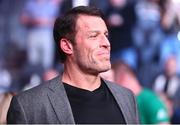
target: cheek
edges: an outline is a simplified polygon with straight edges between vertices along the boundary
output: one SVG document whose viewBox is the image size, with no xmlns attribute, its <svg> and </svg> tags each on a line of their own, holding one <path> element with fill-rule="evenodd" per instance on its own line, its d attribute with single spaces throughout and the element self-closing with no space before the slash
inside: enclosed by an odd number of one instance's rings
<svg viewBox="0 0 180 125">
<path fill-rule="evenodd" d="M 96 60 L 97 56 L 97 53 L 98 47 L 93 44 L 93 42 L 84 40 L 84 43 L 82 43 L 77 46 L 76 45 L 75 51 L 76 57 L 80 59 L 78 60 L 80 60 L 87 63 L 87 62 L 91 62 L 92 63 Z M 86 43 L 88 44 L 85 44 Z"/>
<path fill-rule="evenodd" d="M 76 58 L 82 62 L 86 62 L 88 60 L 90 60 L 88 59 L 92 56 L 91 55 L 88 49 L 83 47 L 82 45 L 82 47 L 77 50 L 76 49 L 75 55 L 76 53 Z"/>
<path fill-rule="evenodd" d="M 96 48 L 92 49 L 89 49 L 88 51 L 89 57 L 91 57 L 93 59 L 97 59 L 98 57 L 98 49 Z"/>
<path fill-rule="evenodd" d="M 84 55 L 87 60 L 91 62 L 94 62 L 95 54 L 95 52 L 89 49 L 87 49 L 84 51 Z"/>
<path fill-rule="evenodd" d="M 86 65 L 98 64 L 97 63 L 97 57 L 95 51 L 94 51 L 90 49 L 85 48 L 87 49 L 83 49 L 80 54 L 81 55 L 78 55 L 82 57 L 76 57 L 78 58 L 82 58 L 80 59 L 81 61 L 82 62 Z"/>
<path fill-rule="evenodd" d="M 79 49 L 80 49 L 82 55 L 89 57 L 90 56 L 94 55 L 95 53 L 96 48 L 91 45 L 94 43 L 88 43 L 90 44 L 85 44 L 87 45 L 83 44 L 81 45 Z"/>
</svg>

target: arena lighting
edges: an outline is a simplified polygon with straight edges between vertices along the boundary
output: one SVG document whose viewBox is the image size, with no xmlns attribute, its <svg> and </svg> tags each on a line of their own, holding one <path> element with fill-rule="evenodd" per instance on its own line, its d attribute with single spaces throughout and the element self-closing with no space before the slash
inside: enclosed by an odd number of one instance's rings
<svg viewBox="0 0 180 125">
<path fill-rule="evenodd" d="M 180 3 L 180 0 L 171 0 L 175 3 Z"/>
<path fill-rule="evenodd" d="M 177 38 L 179 41 L 180 43 L 180 30 L 177 34 Z"/>
</svg>

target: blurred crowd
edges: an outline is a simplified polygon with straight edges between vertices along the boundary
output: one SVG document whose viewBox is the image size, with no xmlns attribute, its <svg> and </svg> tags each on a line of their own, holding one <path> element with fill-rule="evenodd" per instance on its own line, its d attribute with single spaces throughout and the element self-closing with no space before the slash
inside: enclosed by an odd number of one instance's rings
<svg viewBox="0 0 180 125">
<path fill-rule="evenodd" d="M 102 10 L 109 30 L 109 37 L 111 44 L 111 56 L 112 70 L 107 74 L 101 76 L 105 78 L 118 83 L 132 90 L 137 96 L 137 101 L 141 100 L 139 107 L 148 103 L 147 101 L 151 101 L 155 104 L 160 100 L 162 104 L 167 110 L 167 120 L 171 123 L 180 123 L 180 12 L 180 0 L 12 0 L 0 0 L 0 123 L 6 123 L 6 115 L 10 100 L 15 93 L 26 90 L 54 77 L 62 74 L 63 66 L 59 61 L 59 56 L 54 44 L 52 34 L 54 20 L 59 16 L 63 15 L 70 8 L 81 5 L 92 6 L 96 6 Z M 142 91 L 148 95 L 143 103 L 139 94 Z M 142 123 L 150 123 L 150 121 L 145 121 L 144 118 Z M 150 111 L 151 106 L 147 107 Z M 154 99 L 156 95 L 158 99 Z M 160 118 L 163 113 L 161 112 Z"/>
</svg>

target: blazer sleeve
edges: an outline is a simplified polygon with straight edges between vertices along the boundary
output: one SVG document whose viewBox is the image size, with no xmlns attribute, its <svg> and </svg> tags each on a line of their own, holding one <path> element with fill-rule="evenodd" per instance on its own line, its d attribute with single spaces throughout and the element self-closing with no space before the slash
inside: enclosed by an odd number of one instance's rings
<svg viewBox="0 0 180 125">
<path fill-rule="evenodd" d="M 27 122 L 26 116 L 24 111 L 23 108 L 20 103 L 16 97 L 16 96 L 12 98 L 11 102 L 7 115 L 7 124 L 26 124 Z"/>
</svg>

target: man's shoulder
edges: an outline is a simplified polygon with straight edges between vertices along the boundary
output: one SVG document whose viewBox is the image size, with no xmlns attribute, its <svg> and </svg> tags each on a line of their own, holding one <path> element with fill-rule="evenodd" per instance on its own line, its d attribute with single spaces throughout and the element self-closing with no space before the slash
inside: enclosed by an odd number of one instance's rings
<svg viewBox="0 0 180 125">
<path fill-rule="evenodd" d="M 60 83 L 60 79 L 61 78 L 57 77 L 51 80 L 47 81 L 46 81 L 37 86 L 32 88 L 18 93 L 15 97 L 16 98 L 22 100 L 26 99 L 24 100 L 32 99 L 30 100 L 36 99 L 40 99 L 44 97 L 45 96 L 47 96 L 47 94 L 49 91 L 53 91 L 53 89 Z"/>
</svg>

